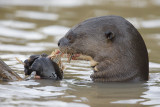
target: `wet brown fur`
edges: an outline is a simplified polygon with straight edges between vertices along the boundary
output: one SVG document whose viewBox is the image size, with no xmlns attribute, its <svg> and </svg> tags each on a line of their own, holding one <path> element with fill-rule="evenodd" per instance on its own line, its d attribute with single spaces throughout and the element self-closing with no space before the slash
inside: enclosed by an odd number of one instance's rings
<svg viewBox="0 0 160 107">
<path fill-rule="evenodd" d="M 70 29 L 70 31 L 61 39 L 60 39 L 58 44 L 61 51 L 65 51 L 67 53 L 80 53 L 84 55 L 87 55 L 93 58 L 94 62 L 95 61 L 99 63 L 95 66 L 97 71 L 92 74 L 91 77 L 93 81 L 103 82 L 114 81 L 144 81 L 148 80 L 149 69 L 148 58 L 148 53 L 144 42 L 140 34 L 134 26 L 129 22 L 123 18 L 119 16 L 101 16 L 103 17 L 98 17 L 89 19 L 84 21 Z M 110 32 L 106 34 L 105 32 Z"/>
</svg>

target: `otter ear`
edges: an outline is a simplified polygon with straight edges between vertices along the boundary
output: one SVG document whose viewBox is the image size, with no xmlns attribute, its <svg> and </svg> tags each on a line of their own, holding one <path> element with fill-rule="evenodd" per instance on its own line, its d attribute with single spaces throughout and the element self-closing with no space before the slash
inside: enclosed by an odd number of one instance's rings
<svg viewBox="0 0 160 107">
<path fill-rule="evenodd" d="M 110 31 L 106 31 L 105 34 L 106 38 L 109 40 L 113 39 L 115 37 L 114 33 Z"/>
</svg>

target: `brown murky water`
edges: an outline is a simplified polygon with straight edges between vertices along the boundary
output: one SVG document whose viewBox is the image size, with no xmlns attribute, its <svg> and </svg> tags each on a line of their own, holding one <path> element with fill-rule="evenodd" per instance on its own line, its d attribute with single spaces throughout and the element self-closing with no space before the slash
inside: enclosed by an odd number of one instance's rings
<svg viewBox="0 0 160 107">
<path fill-rule="evenodd" d="M 150 60 L 150 80 L 144 83 L 93 83 L 89 76 L 92 72 L 92 70 L 89 66 L 89 62 L 85 61 L 73 61 L 69 64 L 64 62 L 67 68 L 64 73 L 64 78 L 62 81 L 34 80 L 15 82 L 1 82 L 0 87 L 0 107 L 44 107 L 42 106 L 50 107 L 101 107 L 116 106 L 120 107 L 141 106 L 149 106 L 160 107 L 160 10 L 160 0 L 62 0 L 0 0 L 0 56 L 6 63 L 23 77 L 23 66 L 16 61 L 14 57 L 17 57 L 23 60 L 32 54 L 50 53 L 57 48 L 57 41 L 73 26 L 83 20 L 91 17 L 107 15 L 119 15 L 124 17 L 132 23 L 141 33 L 146 43 L 148 49 Z"/>
</svg>

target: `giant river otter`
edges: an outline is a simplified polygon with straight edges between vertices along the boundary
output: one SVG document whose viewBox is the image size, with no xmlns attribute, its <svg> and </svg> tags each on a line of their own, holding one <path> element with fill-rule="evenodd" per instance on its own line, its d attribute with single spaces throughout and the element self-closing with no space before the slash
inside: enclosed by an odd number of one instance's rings
<svg viewBox="0 0 160 107">
<path fill-rule="evenodd" d="M 114 82 L 121 81 L 144 81 L 148 80 L 149 69 L 148 56 L 147 50 L 144 42 L 140 34 L 132 24 L 123 18 L 119 16 L 101 16 L 103 17 L 98 17 L 89 19 L 84 21 L 70 29 L 66 35 L 62 38 L 59 40 L 58 45 L 61 51 L 65 53 L 72 54 L 80 54 L 89 56 L 93 59 L 92 62 L 95 62 L 94 65 L 95 72 L 89 77 L 91 77 L 93 81 L 103 82 L 116 81 Z"/>
</svg>

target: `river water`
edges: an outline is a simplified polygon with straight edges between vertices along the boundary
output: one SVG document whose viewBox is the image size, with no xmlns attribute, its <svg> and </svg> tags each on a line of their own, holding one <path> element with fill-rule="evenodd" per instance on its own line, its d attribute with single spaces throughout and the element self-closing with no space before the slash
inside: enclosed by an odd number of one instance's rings
<svg viewBox="0 0 160 107">
<path fill-rule="evenodd" d="M 67 63 L 63 58 L 66 69 L 64 72 L 64 78 L 62 81 L 40 80 L 33 80 L 13 82 L 0 82 L 0 107 L 76 107 L 107 107 L 111 106 L 124 107 L 130 107 L 149 106 L 160 107 L 160 10 L 160 0 L 0 0 L 0 58 L 4 60 L 7 64 L 21 76 L 24 77 L 23 66 L 16 61 L 15 57 L 24 60 L 33 54 L 40 54 L 45 53 L 50 54 L 53 50 L 57 48 L 57 41 L 74 25 L 88 18 L 93 17 L 107 15 L 119 15 L 124 17 L 132 23 L 139 31 L 142 35 L 146 44 L 149 53 L 150 67 L 150 80 L 144 83 L 93 83 L 89 77 L 93 70 L 89 66 L 89 62 L 80 60 L 76 61 L 71 61 L 71 63 Z"/>
</svg>

